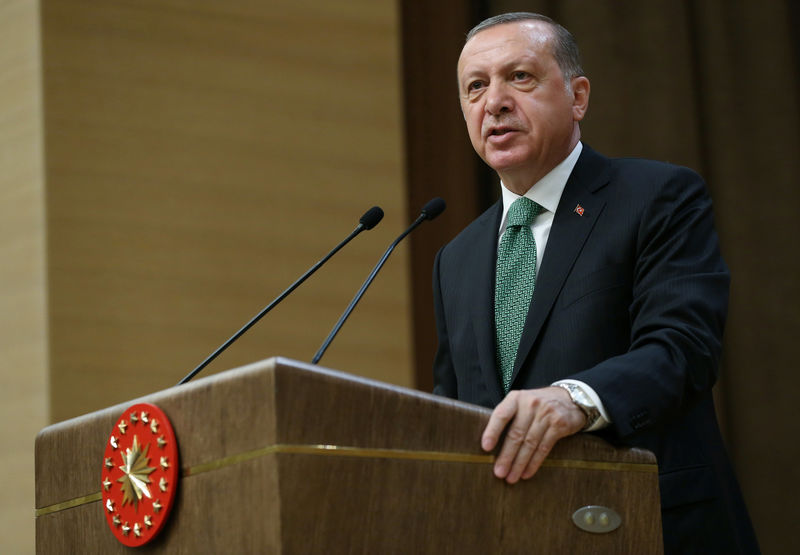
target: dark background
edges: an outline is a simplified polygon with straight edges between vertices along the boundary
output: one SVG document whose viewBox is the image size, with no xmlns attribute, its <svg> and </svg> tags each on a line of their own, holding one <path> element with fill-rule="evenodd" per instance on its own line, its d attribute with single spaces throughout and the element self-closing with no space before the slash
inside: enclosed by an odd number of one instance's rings
<svg viewBox="0 0 800 555">
<path fill-rule="evenodd" d="M 415 209 L 436 194 L 446 199 L 449 209 L 423 234 L 411 237 L 417 386 L 431 389 L 430 367 L 436 345 L 429 275 L 435 251 L 496 199 L 497 180 L 472 151 L 459 108 L 455 80 L 456 62 L 467 30 L 486 17 L 508 11 L 535 11 L 552 17 L 573 32 L 582 50 L 584 68 L 592 86 L 590 109 L 582 125 L 583 141 L 608 156 L 636 156 L 664 160 L 694 168 L 706 178 L 714 203 L 723 252 L 733 277 L 721 379 L 716 386 L 717 410 L 764 553 L 781 553 L 789 550 L 800 469 L 797 441 L 798 365 L 794 348 L 800 337 L 797 242 L 800 238 L 800 194 L 798 190 L 800 139 L 799 111 L 800 2 L 785 0 L 754 2 L 739 0 L 450 1 L 425 3 L 408 0 L 402 3 L 404 85 L 409 206 Z"/>
</svg>

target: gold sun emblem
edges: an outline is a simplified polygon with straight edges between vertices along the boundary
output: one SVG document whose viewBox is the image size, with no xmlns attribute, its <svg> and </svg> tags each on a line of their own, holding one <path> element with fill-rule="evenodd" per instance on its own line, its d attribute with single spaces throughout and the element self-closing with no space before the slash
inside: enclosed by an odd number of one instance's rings
<svg viewBox="0 0 800 555">
<path fill-rule="evenodd" d="M 138 502 L 144 496 L 151 499 L 151 495 L 147 484 L 150 484 L 149 474 L 157 469 L 154 467 L 150 467 L 148 454 L 149 448 L 149 443 L 142 449 L 138 442 L 138 438 L 134 436 L 133 443 L 131 447 L 127 449 L 121 454 L 123 461 L 123 465 L 119 467 L 122 471 L 124 475 L 116 481 L 123 483 L 121 487 L 123 494 L 123 506 L 127 503 L 138 506 Z"/>
</svg>

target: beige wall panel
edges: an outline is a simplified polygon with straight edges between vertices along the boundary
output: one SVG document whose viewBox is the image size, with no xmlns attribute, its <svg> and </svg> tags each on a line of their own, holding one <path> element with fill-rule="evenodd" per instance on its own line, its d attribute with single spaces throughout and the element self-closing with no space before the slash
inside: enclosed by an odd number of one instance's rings
<svg viewBox="0 0 800 555">
<path fill-rule="evenodd" d="M 29 0 L 0 1 L 0 360 L 0 492 L 0 553 L 33 553 L 33 442 L 36 432 L 47 423 L 45 290 L 43 182 L 37 3 Z"/>
<path fill-rule="evenodd" d="M 405 227 L 398 74 L 399 70 L 397 16 L 393 0 L 338 3 L 156 0 L 118 2 L 64 0 L 43 2 L 46 167 L 48 180 L 49 258 L 53 420 L 58 420 L 173 385 L 355 227 L 362 212 L 377 203 L 388 213 L 376 230 L 365 232 L 208 368 L 211 373 L 276 354 L 309 361 L 387 244 Z M 403 385 L 411 385 L 410 319 L 406 250 L 401 245 L 323 360 L 322 364 Z"/>
</svg>

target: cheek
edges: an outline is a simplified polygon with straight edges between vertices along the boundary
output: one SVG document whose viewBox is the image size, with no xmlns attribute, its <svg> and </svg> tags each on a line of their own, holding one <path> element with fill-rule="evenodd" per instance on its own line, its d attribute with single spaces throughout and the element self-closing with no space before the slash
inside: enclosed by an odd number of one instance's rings
<svg viewBox="0 0 800 555">
<path fill-rule="evenodd" d="M 479 141 L 481 137 L 482 121 L 480 113 L 476 110 L 475 110 L 465 112 L 465 121 L 470 139 L 474 142 Z"/>
</svg>

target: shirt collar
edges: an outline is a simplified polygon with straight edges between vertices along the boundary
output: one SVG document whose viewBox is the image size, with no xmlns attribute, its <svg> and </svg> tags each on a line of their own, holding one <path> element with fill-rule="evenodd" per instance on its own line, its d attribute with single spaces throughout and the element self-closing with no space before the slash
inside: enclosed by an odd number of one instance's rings
<svg viewBox="0 0 800 555">
<path fill-rule="evenodd" d="M 555 213 L 567 181 L 582 151 L 582 143 L 579 141 L 567 157 L 527 191 L 524 196 L 539 204 L 544 210 Z M 503 207 L 503 211 L 499 233 L 502 234 L 506 227 L 507 215 L 511 204 L 521 197 L 507 189 L 501 180 L 501 188 Z"/>
</svg>

